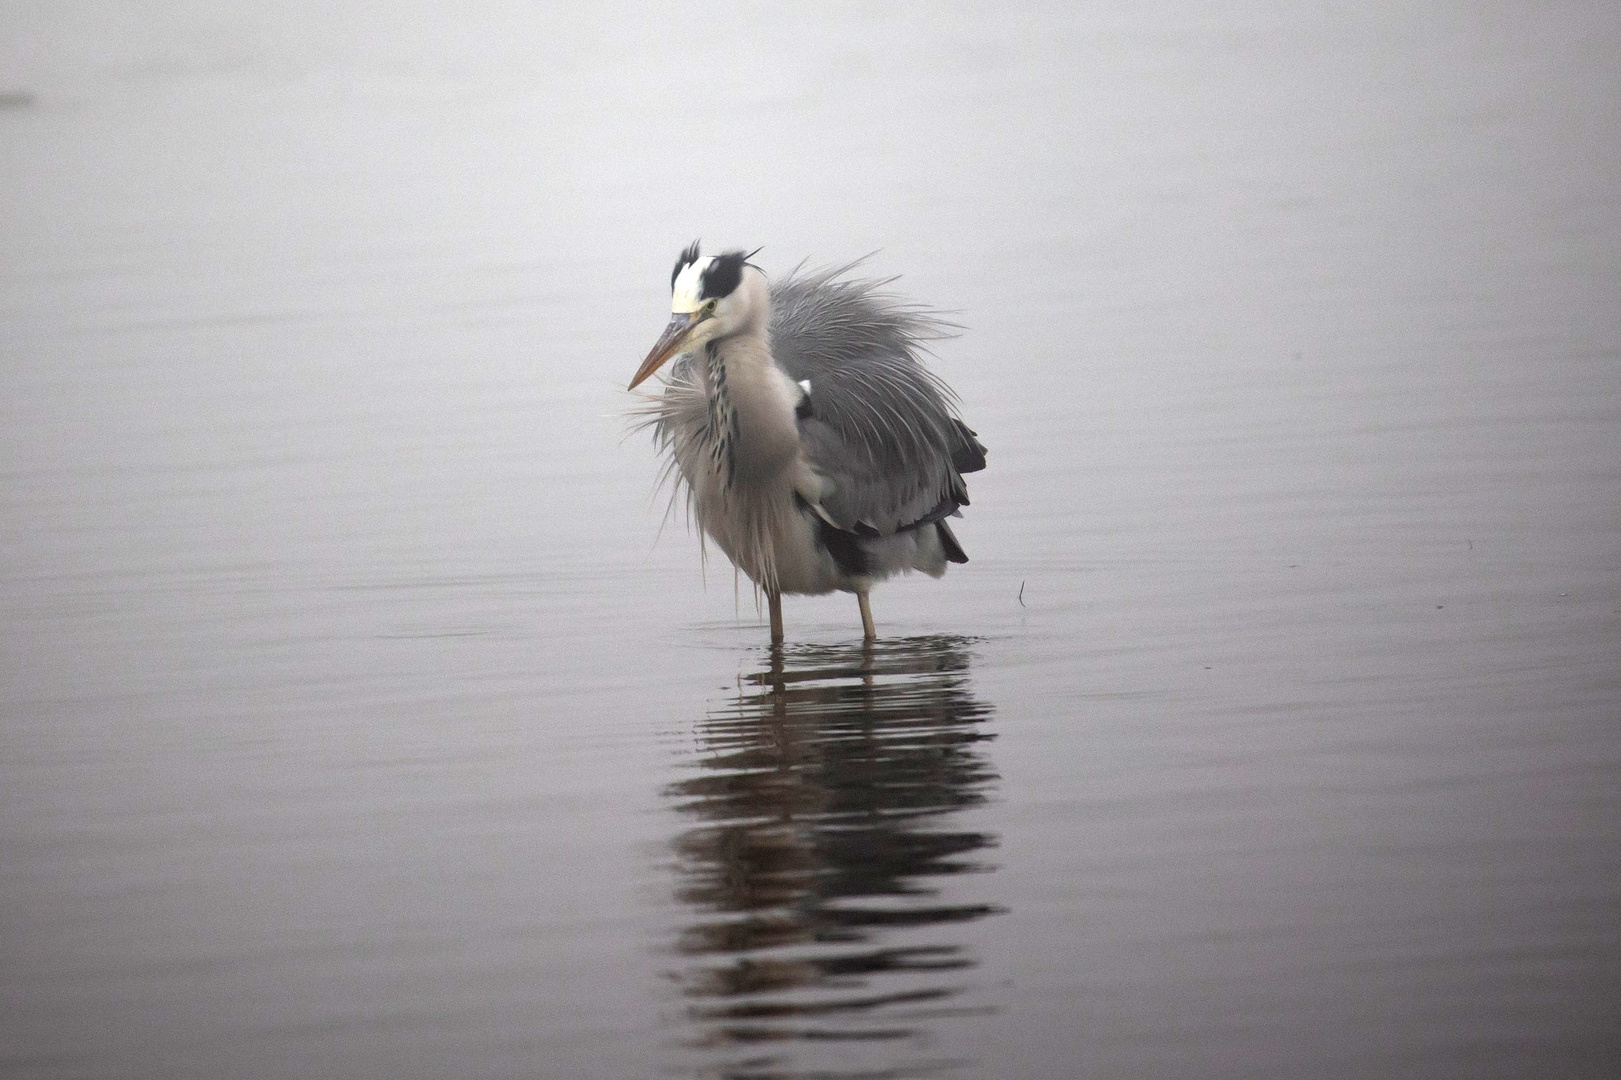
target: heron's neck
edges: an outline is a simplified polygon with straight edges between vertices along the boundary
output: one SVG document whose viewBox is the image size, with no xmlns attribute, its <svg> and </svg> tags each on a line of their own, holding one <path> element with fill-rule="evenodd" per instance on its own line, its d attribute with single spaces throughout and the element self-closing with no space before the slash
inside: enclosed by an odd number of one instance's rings
<svg viewBox="0 0 1621 1080">
<path fill-rule="evenodd" d="M 734 335 L 712 343 L 704 350 L 708 371 L 709 423 L 716 466 L 730 482 L 756 481 L 775 476 L 791 462 L 798 453 L 797 421 L 794 410 L 798 398 L 791 380 L 777 367 L 769 348 L 769 337 L 763 332 Z"/>
<path fill-rule="evenodd" d="M 709 449 L 716 473 L 725 478 L 729 488 L 735 478 L 735 452 L 738 439 L 737 417 L 727 384 L 727 368 L 720 350 L 721 342 L 711 341 L 705 347 Z"/>
</svg>

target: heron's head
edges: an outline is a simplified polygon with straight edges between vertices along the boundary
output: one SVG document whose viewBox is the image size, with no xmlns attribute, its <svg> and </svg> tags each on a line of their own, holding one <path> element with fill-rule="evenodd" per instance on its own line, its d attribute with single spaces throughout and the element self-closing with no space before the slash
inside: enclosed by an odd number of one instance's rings
<svg viewBox="0 0 1621 1080">
<path fill-rule="evenodd" d="M 747 331 L 764 332 L 769 317 L 769 293 L 763 273 L 748 261 L 749 255 L 737 250 L 716 256 L 702 256 L 696 241 L 679 255 L 672 273 L 671 321 L 636 373 L 628 388 L 634 389 L 672 357 L 696 349 L 704 343 Z"/>
</svg>

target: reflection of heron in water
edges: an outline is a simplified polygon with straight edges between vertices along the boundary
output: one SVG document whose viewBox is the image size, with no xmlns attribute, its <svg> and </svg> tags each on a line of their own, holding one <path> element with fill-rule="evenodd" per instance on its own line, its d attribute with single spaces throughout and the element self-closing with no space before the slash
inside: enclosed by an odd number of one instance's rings
<svg viewBox="0 0 1621 1080">
<path fill-rule="evenodd" d="M 703 1046 L 775 1051 L 723 1067 L 723 1077 L 838 1075 L 793 1059 L 853 1040 L 881 1040 L 891 1054 L 916 1057 L 911 1041 L 925 1034 L 931 1020 L 973 1006 L 959 1000 L 973 958 L 947 928 L 995 912 L 992 904 L 942 899 L 951 878 L 989 868 L 973 855 L 996 842 L 989 833 L 948 829 L 948 815 L 983 802 L 995 777 L 981 747 L 990 710 L 969 693 L 967 643 L 957 638 L 934 637 L 852 647 L 812 647 L 773 651 L 769 670 L 746 676 L 743 692 L 703 722 L 701 772 L 670 789 L 682 809 L 701 821 L 678 840 L 680 896 L 702 914 L 677 944 L 695 963 L 680 975 Z M 909 1059 L 904 1075 L 928 1066 Z"/>
</svg>

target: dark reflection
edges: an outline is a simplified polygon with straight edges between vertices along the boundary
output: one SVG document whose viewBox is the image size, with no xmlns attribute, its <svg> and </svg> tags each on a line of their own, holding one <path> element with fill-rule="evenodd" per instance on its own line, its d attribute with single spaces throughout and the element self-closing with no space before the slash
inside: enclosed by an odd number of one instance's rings
<svg viewBox="0 0 1621 1080">
<path fill-rule="evenodd" d="M 986 1008 L 963 994 L 974 959 L 950 928 L 997 911 L 991 904 L 961 900 L 985 894 L 985 881 L 951 880 L 991 869 L 979 853 L 995 844 L 992 834 L 951 828 L 951 814 L 982 802 L 996 778 L 983 749 L 990 709 L 970 693 L 968 642 L 954 637 L 928 637 L 856 647 L 795 647 L 773 653 L 768 670 L 744 676 L 737 697 L 714 709 L 701 726 L 701 773 L 671 788 L 681 810 L 701 822 L 678 839 L 679 896 L 698 913 L 676 946 L 691 962 L 679 975 L 698 1032 L 693 1043 L 730 1053 L 710 1074 L 730 1078 L 914 1076 L 962 1063 L 926 1060 L 918 1047 L 931 1025 L 966 1010 Z M 880 1041 L 885 1061 L 849 1068 L 848 1048 L 856 1041 Z M 830 1063 L 828 1047 L 844 1048 Z"/>
</svg>

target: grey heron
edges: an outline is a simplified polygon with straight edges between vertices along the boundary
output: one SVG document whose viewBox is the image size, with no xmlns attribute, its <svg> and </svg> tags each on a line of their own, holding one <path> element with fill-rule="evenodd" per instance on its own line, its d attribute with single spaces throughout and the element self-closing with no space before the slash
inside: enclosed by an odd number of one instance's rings
<svg viewBox="0 0 1621 1080">
<path fill-rule="evenodd" d="M 924 343 L 947 336 L 952 328 L 933 313 L 883 292 L 884 282 L 849 278 L 850 267 L 794 274 L 772 283 L 742 250 L 704 257 L 696 241 L 678 256 L 671 278 L 671 320 L 630 382 L 631 391 L 676 356 L 662 395 L 649 398 L 645 419 L 666 459 L 666 474 L 684 490 L 696 524 L 767 595 L 773 644 L 783 641 L 782 594 L 856 593 L 866 641 L 877 638 L 868 596 L 875 582 L 912 569 L 939 578 L 948 564 L 968 561 L 947 521 L 969 502 L 963 475 L 985 467 L 985 449 L 955 412 L 955 394 L 921 362 Z"/>
</svg>

